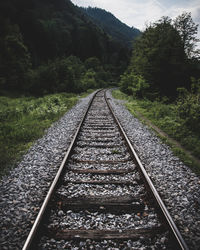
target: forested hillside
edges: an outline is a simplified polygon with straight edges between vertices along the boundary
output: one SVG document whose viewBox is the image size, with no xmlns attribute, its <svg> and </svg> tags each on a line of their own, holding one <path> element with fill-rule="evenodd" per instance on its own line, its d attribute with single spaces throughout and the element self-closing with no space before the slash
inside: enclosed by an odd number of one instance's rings
<svg viewBox="0 0 200 250">
<path fill-rule="evenodd" d="M 68 0 L 8 0 L 0 2 L 0 28 L 1 32 L 0 43 L 0 86 L 1 92 L 5 91 L 15 90 L 41 94 L 45 92 L 68 91 L 80 91 L 89 86 L 80 87 L 80 80 L 84 81 L 87 77 L 89 82 L 96 82 L 94 87 L 97 87 L 100 82 L 104 85 L 106 79 L 117 78 L 119 74 L 126 68 L 129 58 L 129 50 L 118 43 L 111 40 L 109 36 L 92 22 L 75 6 Z M 84 64 L 85 60 L 92 57 L 96 64 L 92 68 L 88 68 L 89 63 Z M 73 54 L 73 58 L 66 59 Z M 95 66 L 98 72 L 95 72 Z"/>
<path fill-rule="evenodd" d="M 123 23 L 118 19 L 111 13 L 99 8 L 93 8 L 90 7 L 86 8 L 81 8 L 84 13 L 91 17 L 91 20 L 104 30 L 115 40 L 120 42 L 123 46 L 127 46 L 132 49 L 132 43 L 135 38 L 141 34 L 141 32 L 137 29 L 133 27 L 129 27 L 129 26 Z"/>
</svg>

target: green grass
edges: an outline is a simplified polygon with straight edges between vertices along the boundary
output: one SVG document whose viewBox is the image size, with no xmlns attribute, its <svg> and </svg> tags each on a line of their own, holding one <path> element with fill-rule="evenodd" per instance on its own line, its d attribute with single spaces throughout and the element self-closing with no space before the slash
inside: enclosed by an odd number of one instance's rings
<svg viewBox="0 0 200 250">
<path fill-rule="evenodd" d="M 119 154 L 120 153 L 119 150 L 115 149 L 114 149 L 110 152 L 113 154 Z"/>
<path fill-rule="evenodd" d="M 136 112 L 138 112 L 148 119 L 155 125 L 166 133 L 172 138 L 178 141 L 183 147 L 191 152 L 193 156 L 199 159 L 200 155 L 200 139 L 199 135 L 198 135 L 185 125 L 184 121 L 178 115 L 177 108 L 175 104 L 167 104 L 162 101 L 152 101 L 144 99 L 143 100 L 139 99 L 133 99 L 133 97 L 128 96 L 123 93 L 119 90 L 114 90 L 112 94 L 114 98 L 125 100 L 127 101 L 125 105 L 131 113 L 135 115 L 139 118 Z M 170 142 L 166 139 L 166 143 L 171 146 L 174 153 L 179 156 L 182 161 L 189 166 L 198 174 L 200 174 L 200 165 L 196 162 L 180 148 Z"/>
<path fill-rule="evenodd" d="M 36 139 L 42 137 L 45 131 L 51 124 L 57 120 L 77 102 L 78 98 L 83 97 L 87 95 L 92 92 L 92 90 L 87 93 L 85 93 L 80 96 L 73 94 L 67 94 L 65 93 L 48 95 L 39 98 L 31 97 L 24 97 L 14 98 L 10 97 L 0 96 L 0 176 L 6 174 L 11 168 L 21 157 L 30 147 Z"/>
</svg>

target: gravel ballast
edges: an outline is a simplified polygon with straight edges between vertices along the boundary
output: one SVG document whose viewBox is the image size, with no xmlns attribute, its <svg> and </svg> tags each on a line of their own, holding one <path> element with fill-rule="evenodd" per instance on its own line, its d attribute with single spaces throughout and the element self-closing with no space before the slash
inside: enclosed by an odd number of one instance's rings
<svg viewBox="0 0 200 250">
<path fill-rule="evenodd" d="M 0 183 L 0 227 L 1 231 L 0 244 L 0 250 L 9 249 L 21 249 L 24 243 L 34 221 L 50 185 L 56 173 L 69 146 L 77 127 L 81 120 L 84 114 L 89 102 L 93 95 L 93 94 L 81 100 L 57 122 L 52 125 L 47 131 L 43 138 L 39 139 L 29 150 L 15 169 L 12 170 L 8 176 L 4 176 Z"/>
<path fill-rule="evenodd" d="M 160 139 L 156 136 L 154 132 L 144 125 L 125 108 L 122 101 L 117 100 L 113 100 L 110 90 L 107 96 L 111 98 L 111 104 L 120 122 L 127 134 L 131 142 L 139 156 L 146 170 L 162 198 L 166 206 L 184 238 L 190 249 L 200 249 L 200 178 L 193 173 L 190 168 L 184 165 L 172 152 L 168 146 L 162 143 Z"/>
<path fill-rule="evenodd" d="M 95 229 L 102 230 L 118 230 L 137 229 L 152 228 L 161 226 L 161 225 L 154 210 L 149 210 L 146 214 L 139 216 L 136 213 L 119 215 L 108 213 L 93 212 L 85 211 L 80 211 L 75 213 L 69 210 L 64 213 L 61 209 L 60 211 L 52 211 L 49 222 L 48 229 L 54 229 L 64 230 L 69 228 L 72 229 L 90 229 L 97 230 Z"/>
<path fill-rule="evenodd" d="M 76 129 L 81 119 L 92 96 L 83 99 L 68 112 L 57 122 L 52 125 L 47 131 L 45 135 L 34 144 L 15 169 L 11 171 L 9 175 L 4 177 L 0 183 L 0 226 L 1 230 L 0 245 L 0 249 L 21 249 L 36 217 L 43 200 L 67 149 L 72 139 Z M 200 179 L 172 153 L 168 146 L 162 143 L 155 133 L 149 129 L 135 118 L 127 111 L 122 102 L 113 99 L 110 92 L 107 93 L 115 112 L 139 156 L 143 164 L 160 194 L 187 243 L 191 249 L 199 249 L 200 243 Z M 91 249 L 108 249 L 108 245 L 112 249 L 143 249 L 142 240 L 136 241 L 126 241 L 119 244 L 112 241 L 104 241 L 97 243 L 91 240 L 80 241 L 76 243 L 63 241 L 57 242 L 50 238 L 49 244 L 45 243 L 40 249 L 82 249 L 86 248 Z M 163 249 L 159 242 L 165 242 L 165 235 L 161 235 L 161 239 L 149 239 L 149 249 Z M 68 190 L 74 196 L 82 190 L 77 190 L 76 185 L 72 185 Z M 85 168 L 91 169 L 95 168 L 95 165 L 85 164 Z M 100 187 L 92 192 L 108 192 Z M 112 193 L 115 189 L 113 184 L 113 190 L 108 186 L 108 190 Z M 82 163 L 77 163 L 76 168 L 82 167 Z M 122 150 L 119 152 L 124 153 L 123 157 L 126 157 L 126 153 Z M 90 192 L 93 185 L 88 185 Z M 85 152 L 88 153 L 80 157 L 86 157 L 89 152 Z M 81 177 L 88 179 L 87 175 Z M 119 167 L 124 166 L 122 162 Z M 87 192 L 86 189 L 81 192 Z M 102 216 L 100 215 L 91 215 L 94 216 Z"/>
</svg>

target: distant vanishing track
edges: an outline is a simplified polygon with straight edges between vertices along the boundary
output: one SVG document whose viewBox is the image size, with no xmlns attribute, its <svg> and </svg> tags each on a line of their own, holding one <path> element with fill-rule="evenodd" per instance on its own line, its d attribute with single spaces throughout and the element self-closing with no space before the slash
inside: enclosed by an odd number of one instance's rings
<svg viewBox="0 0 200 250">
<path fill-rule="evenodd" d="M 176 226 L 141 163 L 118 120 L 114 114 L 108 99 L 106 97 L 106 91 L 103 90 L 96 93 L 90 103 L 83 119 L 80 124 L 55 178 L 46 197 L 31 231 L 22 250 L 33 249 L 54 249 L 69 248 L 88 249 L 90 245 L 95 249 L 119 248 L 120 249 L 134 249 L 138 246 L 145 247 L 155 246 L 155 249 L 188 249 Z"/>
</svg>

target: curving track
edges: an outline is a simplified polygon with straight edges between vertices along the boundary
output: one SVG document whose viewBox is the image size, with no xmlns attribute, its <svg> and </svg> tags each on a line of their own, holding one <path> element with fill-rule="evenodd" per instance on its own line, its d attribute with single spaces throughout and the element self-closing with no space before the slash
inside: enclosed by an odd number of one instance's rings
<svg viewBox="0 0 200 250">
<path fill-rule="evenodd" d="M 112 108 L 105 96 L 105 91 L 98 91 L 91 102 L 68 150 L 40 211 L 23 249 L 131 249 L 188 249 L 186 245 L 142 165 L 126 135 L 112 111 Z"/>
</svg>

